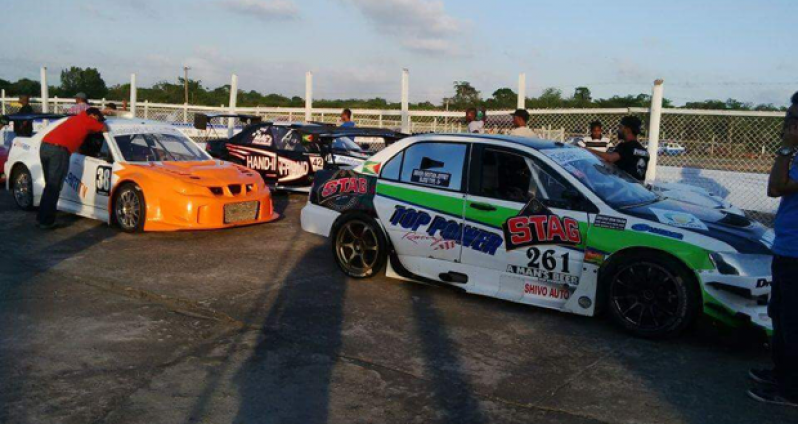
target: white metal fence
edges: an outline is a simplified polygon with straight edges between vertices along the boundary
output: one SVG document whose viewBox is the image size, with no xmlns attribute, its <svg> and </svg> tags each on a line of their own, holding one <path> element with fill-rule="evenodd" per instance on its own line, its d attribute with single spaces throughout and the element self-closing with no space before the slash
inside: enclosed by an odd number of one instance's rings
<svg viewBox="0 0 798 424">
<path fill-rule="evenodd" d="M 662 109 L 657 175 L 657 181 L 686 183 L 704 188 L 728 200 L 757 218 L 769 223 L 778 205 L 777 201 L 766 196 L 766 176 L 772 163 L 772 154 L 778 145 L 781 125 L 784 114 L 780 112 L 762 112 Z M 622 116 L 637 115 L 648 126 L 650 112 L 648 108 L 622 108 L 618 109 L 553 109 L 529 110 L 532 117 L 530 125 L 541 137 L 562 141 L 571 137 L 587 136 L 589 123 L 596 120 L 603 123 L 606 136 L 616 139 L 615 130 Z M 216 107 L 139 102 L 136 108 L 136 117 L 180 125 L 190 131 L 195 113 L 229 112 L 230 108 L 224 106 Z M 443 132 L 457 133 L 467 131 L 463 112 L 429 111 L 410 111 L 408 115 L 410 131 L 414 133 Z M 238 107 L 235 112 L 262 116 L 265 120 L 303 122 L 308 114 L 311 121 L 338 123 L 340 109 L 298 108 Z M 403 112 L 399 110 L 353 110 L 353 120 L 360 126 L 401 129 Z M 487 133 L 506 133 L 511 127 L 510 110 L 500 111 L 487 111 L 486 128 Z M 48 104 L 51 112 L 64 113 L 74 101 L 70 99 L 51 99 Z M 3 114 L 14 114 L 19 107 L 17 98 L 0 98 Z M 34 110 L 41 111 L 41 99 L 32 99 Z M 90 101 L 100 107 L 109 102 L 103 99 Z M 119 107 L 122 101 L 114 101 Z M 646 142 L 646 133 L 641 139 Z M 383 146 L 374 146 L 375 151 Z"/>
</svg>

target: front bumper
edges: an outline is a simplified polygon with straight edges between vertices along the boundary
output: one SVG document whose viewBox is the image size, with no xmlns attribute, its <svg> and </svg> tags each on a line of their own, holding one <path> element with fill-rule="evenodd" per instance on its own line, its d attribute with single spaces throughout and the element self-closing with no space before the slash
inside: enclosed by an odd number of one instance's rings
<svg viewBox="0 0 798 424">
<path fill-rule="evenodd" d="M 734 325 L 749 323 L 765 329 L 768 333 L 772 332 L 772 322 L 767 313 L 767 304 L 770 293 L 770 283 L 773 278 L 769 275 L 747 276 L 725 275 L 714 270 L 700 272 L 699 274 L 704 292 L 704 313 Z"/>
<path fill-rule="evenodd" d="M 280 215 L 274 211 L 270 192 L 246 196 L 223 196 L 213 197 L 180 195 L 152 202 L 147 198 L 147 219 L 144 227 L 144 231 L 169 231 L 192 230 L 204 230 L 236 227 L 269 222 L 278 219 Z M 253 201 L 260 202 L 255 219 L 225 223 L 225 205 L 229 204 Z"/>
</svg>

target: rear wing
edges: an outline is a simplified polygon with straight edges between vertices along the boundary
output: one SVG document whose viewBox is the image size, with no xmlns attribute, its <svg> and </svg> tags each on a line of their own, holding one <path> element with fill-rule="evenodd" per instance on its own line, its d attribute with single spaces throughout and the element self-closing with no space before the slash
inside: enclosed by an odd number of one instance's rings
<svg viewBox="0 0 798 424">
<path fill-rule="evenodd" d="M 54 120 L 64 118 L 70 116 L 63 114 L 54 114 L 35 113 L 31 114 L 17 114 L 5 115 L 4 118 L 11 122 L 27 121 L 40 120 Z"/>
<path fill-rule="evenodd" d="M 234 118 L 241 120 L 245 125 L 249 125 L 261 123 L 263 119 L 259 116 L 242 114 L 226 114 L 222 113 L 218 114 L 201 114 L 199 113 L 194 115 L 194 128 L 201 130 L 206 130 L 213 119 Z"/>
</svg>

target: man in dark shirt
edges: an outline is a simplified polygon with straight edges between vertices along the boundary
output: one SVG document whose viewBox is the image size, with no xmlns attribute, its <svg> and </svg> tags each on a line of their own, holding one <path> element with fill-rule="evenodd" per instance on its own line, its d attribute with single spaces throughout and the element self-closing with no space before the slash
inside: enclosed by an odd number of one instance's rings
<svg viewBox="0 0 798 424">
<path fill-rule="evenodd" d="M 107 132 L 102 113 L 96 108 L 89 108 L 84 112 L 68 118 L 44 136 L 40 148 L 40 156 L 45 185 L 39 207 L 37 219 L 39 228 L 46 229 L 54 229 L 58 201 L 63 184 L 69 170 L 69 162 L 71 154 L 77 151 L 90 133 Z"/>
<path fill-rule="evenodd" d="M 14 131 L 16 136 L 29 137 L 33 135 L 33 120 L 25 120 L 23 121 L 14 121 Z M 23 115 L 27 115 L 35 113 L 33 109 L 30 105 L 30 96 L 26 95 L 23 95 L 19 97 L 20 104 L 22 105 L 16 114 Z"/>
<path fill-rule="evenodd" d="M 641 132 L 642 122 L 640 119 L 634 116 L 627 116 L 622 118 L 619 126 L 618 133 L 619 144 L 610 151 L 606 152 L 588 148 L 587 149 L 605 161 L 610 163 L 614 163 L 617 167 L 642 183 L 645 180 L 648 164 L 650 158 L 647 151 L 638 140 L 638 136 Z"/>
</svg>

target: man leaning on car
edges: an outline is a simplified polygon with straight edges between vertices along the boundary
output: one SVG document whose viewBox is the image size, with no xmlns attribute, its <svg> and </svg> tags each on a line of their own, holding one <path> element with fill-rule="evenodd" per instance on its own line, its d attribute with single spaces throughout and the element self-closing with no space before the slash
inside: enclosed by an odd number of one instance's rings
<svg viewBox="0 0 798 424">
<path fill-rule="evenodd" d="M 39 228 L 46 229 L 55 228 L 56 210 L 59 196 L 69 169 L 69 163 L 71 154 L 78 150 L 89 134 L 107 131 L 103 115 L 98 108 L 89 108 L 84 112 L 68 118 L 43 137 L 40 149 L 40 156 L 45 185 L 39 207 L 37 218 Z"/>
<path fill-rule="evenodd" d="M 772 281 L 768 313 L 772 320 L 773 332 L 771 347 L 774 366 L 772 370 L 752 370 L 748 373 L 752 379 L 766 387 L 757 387 L 749 390 L 748 394 L 756 400 L 768 403 L 798 407 L 798 162 L 795 157 L 798 152 L 798 91 L 792 97 L 792 104 L 786 115 L 782 131 L 782 144 L 778 150 L 769 179 L 767 193 L 771 197 L 782 197 L 775 221 L 775 239 L 773 244 Z"/>
</svg>

